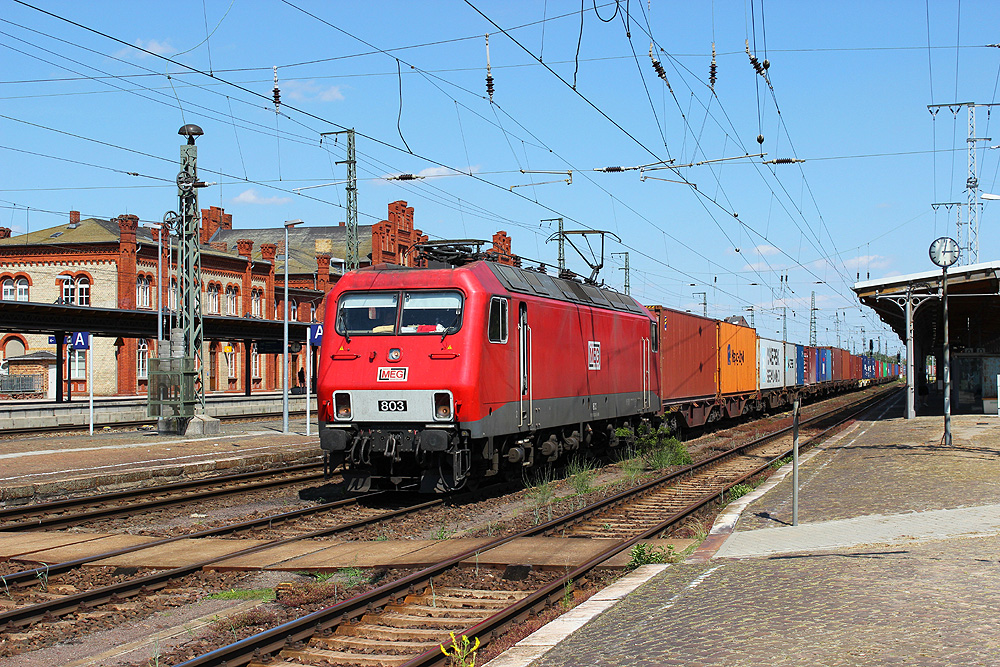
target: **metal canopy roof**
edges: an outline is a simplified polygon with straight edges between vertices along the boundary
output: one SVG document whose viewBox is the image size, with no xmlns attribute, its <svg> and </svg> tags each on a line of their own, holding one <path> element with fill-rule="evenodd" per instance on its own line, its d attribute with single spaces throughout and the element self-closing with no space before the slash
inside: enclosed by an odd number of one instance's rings
<svg viewBox="0 0 1000 667">
<path fill-rule="evenodd" d="M 1000 326 L 1000 320 L 983 315 L 1000 312 L 1000 260 L 971 265 L 952 267 L 948 269 L 949 321 L 968 320 L 974 318 L 985 323 L 995 322 L 994 326 Z M 879 316 L 902 340 L 906 340 L 905 317 L 903 308 L 896 300 L 904 300 L 907 294 L 913 297 L 924 296 L 940 296 L 942 283 L 942 270 L 929 271 L 866 281 L 856 283 L 853 288 L 861 303 L 873 309 Z M 930 319 L 939 320 L 938 308 L 927 306 L 915 320 L 915 336 L 919 338 L 934 327 Z M 966 344 L 980 347 L 973 340 L 969 340 Z M 935 319 L 928 316 L 930 311 L 935 311 Z"/>
<path fill-rule="evenodd" d="M 0 325 L 5 332 L 31 333 L 46 333 L 80 331 L 89 331 L 93 336 L 113 337 L 154 338 L 157 334 L 157 312 L 144 310 L 126 310 L 70 305 L 9 301 L 0 301 Z M 203 315 L 204 340 L 264 340 L 283 341 L 283 321 L 215 315 Z M 307 333 L 308 323 L 289 321 L 289 339 L 294 340 L 303 340 Z"/>
</svg>

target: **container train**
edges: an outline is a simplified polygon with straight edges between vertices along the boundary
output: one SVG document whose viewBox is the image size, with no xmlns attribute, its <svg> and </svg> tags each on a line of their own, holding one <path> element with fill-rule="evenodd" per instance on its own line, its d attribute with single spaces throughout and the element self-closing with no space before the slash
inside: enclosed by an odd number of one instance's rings
<svg viewBox="0 0 1000 667">
<path fill-rule="evenodd" d="M 342 466 L 349 489 L 396 488 L 432 493 L 455 491 L 498 475 L 519 478 L 526 469 L 547 465 L 576 450 L 602 451 L 622 445 L 641 422 L 665 423 L 675 432 L 723 419 L 762 413 L 788 405 L 794 392 L 819 396 L 893 378 L 898 367 L 835 348 L 805 346 L 758 337 L 753 328 L 655 306 L 645 307 L 630 297 L 602 287 L 490 261 L 476 261 L 456 268 L 417 269 L 381 264 L 345 274 L 328 296 L 318 376 L 320 444 L 329 467 Z"/>
</svg>

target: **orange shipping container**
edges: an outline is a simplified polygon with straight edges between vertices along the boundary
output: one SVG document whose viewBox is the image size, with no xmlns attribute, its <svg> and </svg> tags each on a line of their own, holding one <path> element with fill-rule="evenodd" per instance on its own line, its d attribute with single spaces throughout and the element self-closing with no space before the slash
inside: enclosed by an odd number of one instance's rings
<svg viewBox="0 0 1000 667">
<path fill-rule="evenodd" d="M 717 384 L 719 393 L 724 395 L 729 394 L 747 393 L 756 391 L 758 378 L 756 352 L 757 352 L 756 331 L 752 328 L 740 326 L 720 321 L 717 326 L 718 336 L 718 361 Z"/>
</svg>

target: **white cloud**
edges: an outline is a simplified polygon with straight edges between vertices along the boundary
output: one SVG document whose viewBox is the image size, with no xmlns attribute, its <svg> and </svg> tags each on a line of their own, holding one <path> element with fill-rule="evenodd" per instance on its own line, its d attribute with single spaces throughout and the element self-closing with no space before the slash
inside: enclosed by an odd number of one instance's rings
<svg viewBox="0 0 1000 667">
<path fill-rule="evenodd" d="M 766 244 L 760 244 L 762 245 L 755 246 L 753 250 L 755 252 L 759 255 L 766 256 L 774 255 L 780 253 L 780 249 L 776 247 Z"/>
<path fill-rule="evenodd" d="M 891 265 L 892 261 L 889 257 L 878 255 L 864 255 L 856 257 L 844 259 L 844 264 L 846 268 L 854 270 L 865 269 L 884 269 Z"/>
<path fill-rule="evenodd" d="M 312 80 L 291 80 L 278 84 L 282 92 L 288 99 L 300 102 L 308 101 L 331 102 L 344 100 L 344 96 L 339 86 L 323 86 Z"/>
<path fill-rule="evenodd" d="M 157 55 L 168 55 L 176 53 L 176 49 L 170 45 L 168 41 L 161 41 L 154 39 L 147 40 L 137 39 L 133 43 L 135 46 Z M 135 49 L 126 48 L 117 52 L 115 56 L 121 58 L 133 57 L 142 59 L 149 57 L 149 54 Z"/>
<path fill-rule="evenodd" d="M 292 201 L 289 197 L 260 197 L 253 187 L 244 191 L 230 201 L 231 203 L 238 204 L 261 205 L 277 205 L 286 204 Z"/>
</svg>

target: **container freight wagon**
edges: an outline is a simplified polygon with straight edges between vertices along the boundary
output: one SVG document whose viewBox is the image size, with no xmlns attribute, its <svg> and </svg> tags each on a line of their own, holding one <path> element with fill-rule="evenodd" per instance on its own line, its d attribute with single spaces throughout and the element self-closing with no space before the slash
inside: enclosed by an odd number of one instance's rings
<svg viewBox="0 0 1000 667">
<path fill-rule="evenodd" d="M 657 322 L 660 340 L 660 374 L 662 395 L 665 406 L 695 400 L 714 400 L 716 396 L 716 379 L 718 357 L 716 321 L 658 306 L 648 307 Z"/>
<path fill-rule="evenodd" d="M 817 383 L 826 383 L 832 381 L 832 351 L 828 348 L 816 348 L 817 359 L 816 380 Z"/>
<path fill-rule="evenodd" d="M 817 381 L 817 349 L 810 346 L 803 346 L 804 385 L 814 385 Z"/>
<path fill-rule="evenodd" d="M 785 352 L 785 378 L 784 383 L 786 387 L 790 387 L 801 386 L 804 382 L 803 351 L 803 346 L 785 342 L 784 344 Z"/>
<path fill-rule="evenodd" d="M 783 342 L 764 338 L 757 338 L 758 387 L 761 391 L 784 388 L 785 384 L 785 359 L 784 350 L 785 346 Z"/>
</svg>

